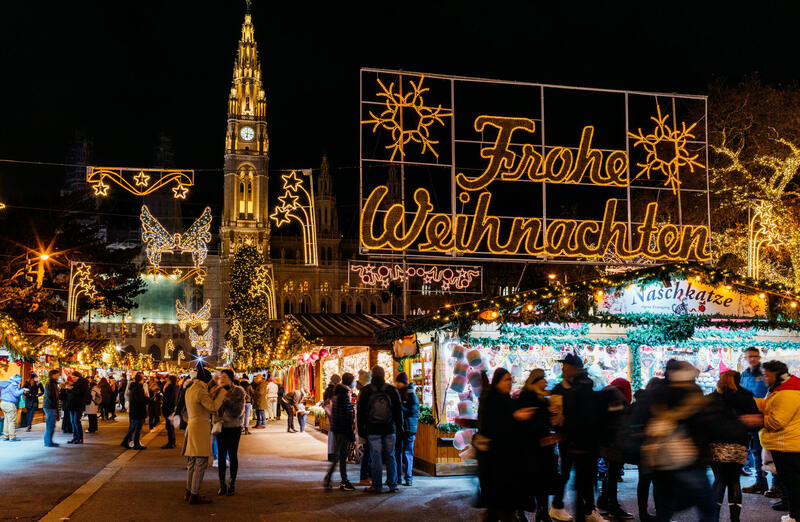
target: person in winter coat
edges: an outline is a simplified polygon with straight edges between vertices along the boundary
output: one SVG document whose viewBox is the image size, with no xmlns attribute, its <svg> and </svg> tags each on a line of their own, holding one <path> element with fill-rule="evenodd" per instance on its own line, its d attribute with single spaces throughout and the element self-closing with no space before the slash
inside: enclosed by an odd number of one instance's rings
<svg viewBox="0 0 800 522">
<path fill-rule="evenodd" d="M 23 422 L 22 427 L 27 427 L 27 431 L 31 431 L 32 427 L 32 423 L 35 412 L 38 407 L 39 398 L 44 394 L 44 389 L 42 383 L 40 382 L 36 373 L 31 373 L 31 374 L 26 385 L 27 390 L 24 395 L 25 399 L 25 415 L 22 420 Z"/>
<path fill-rule="evenodd" d="M 332 411 L 332 400 L 336 386 L 341 383 L 341 377 L 337 374 L 331 375 L 331 377 L 328 385 L 323 393 L 322 399 L 322 407 L 326 413 L 327 417 L 330 418 Z M 333 433 L 330 429 L 328 432 L 328 462 L 335 462 L 335 438 Z"/>
<path fill-rule="evenodd" d="M 110 399 L 111 391 L 109 382 L 107 378 L 104 377 L 100 379 L 98 384 L 101 392 L 101 402 L 98 408 L 98 412 L 101 420 L 108 420 L 110 411 L 108 404 Z"/>
<path fill-rule="evenodd" d="M 88 433 L 95 433 L 98 429 L 98 415 L 99 409 L 102 403 L 102 390 L 97 383 L 93 382 L 89 383 L 90 389 L 90 401 L 86 404 L 85 409 L 89 422 L 89 426 L 87 430 Z"/>
<path fill-rule="evenodd" d="M 208 384 L 212 379 L 210 372 L 202 366 L 198 366 L 196 377 L 191 382 L 185 393 L 185 406 L 188 416 L 188 420 L 182 452 L 188 459 L 185 500 L 192 504 L 207 504 L 213 501 L 199 495 L 201 485 L 211 452 L 211 414 L 219 410 L 228 392 L 222 388 L 214 386 L 210 390 Z"/>
<path fill-rule="evenodd" d="M 549 513 L 549 495 L 556 492 L 559 481 L 555 451 L 556 438 L 552 432 L 549 396 L 545 372 L 541 369 L 534 369 L 530 373 L 514 405 L 515 410 L 534 411 L 530 418 L 521 422 L 515 430 L 519 439 L 514 444 L 523 451 L 521 455 L 524 472 L 518 484 L 518 496 L 522 510 L 536 513 L 536 522 L 552 522 Z"/>
<path fill-rule="evenodd" d="M 769 394 L 763 399 L 755 399 L 757 407 L 763 414 L 763 428 L 760 432 L 760 440 L 763 448 L 771 452 L 777 475 L 786 491 L 786 499 L 789 510 L 789 517 L 787 521 L 800 521 L 800 379 L 790 374 L 785 363 L 778 361 L 767 361 L 762 367 Z"/>
<path fill-rule="evenodd" d="M 304 396 L 302 390 L 296 390 L 285 394 L 283 398 L 284 406 L 287 416 L 287 432 L 296 433 L 297 431 L 294 427 L 294 417 L 298 409 L 298 405 L 300 405 Z"/>
<path fill-rule="evenodd" d="M 653 389 L 645 431 L 645 440 L 642 446 L 642 464 L 653 473 L 654 493 L 657 521 L 669 521 L 676 512 L 693 507 L 697 508 L 699 522 L 709 522 L 714 520 L 714 497 L 705 471 L 710 461 L 710 442 L 728 437 L 743 438 L 747 434 L 742 424 L 723 417 L 694 382 L 700 372 L 690 363 L 672 359 L 666 364 L 666 384 Z"/>
<path fill-rule="evenodd" d="M 477 441 L 473 438 L 478 457 L 481 492 L 480 496 L 484 505 L 488 511 L 485 521 L 513 520 L 514 512 L 522 508 L 522 502 L 518 495 L 517 472 L 518 448 L 516 444 L 518 436 L 518 428 L 517 421 L 529 421 L 534 413 L 533 408 L 529 407 L 516 409 L 510 394 L 512 386 L 511 374 L 504 368 L 496 368 L 490 384 L 482 393 L 479 403 Z"/>
<path fill-rule="evenodd" d="M 397 434 L 401 434 L 403 429 L 403 416 L 400 395 L 395 387 L 385 382 L 385 372 L 382 366 L 376 365 L 371 370 L 371 381 L 369 385 L 363 388 L 359 396 L 357 408 L 357 419 L 359 436 L 367 438 L 369 442 L 372 485 L 365 490 L 369 492 L 380 492 L 382 488 L 382 467 L 386 464 L 386 483 L 391 493 L 397 490 L 396 460 L 394 451 Z"/>
<path fill-rule="evenodd" d="M 70 380 L 66 379 L 61 382 L 59 392 L 59 400 L 62 411 L 62 432 L 66 434 L 72 434 L 72 425 L 70 415 L 67 406 L 71 390 L 68 386 Z"/>
<path fill-rule="evenodd" d="M 163 396 L 158 381 L 154 379 L 150 381 L 149 390 L 149 403 L 148 407 L 149 425 L 149 429 L 152 430 L 160 423 L 161 407 Z"/>
<path fill-rule="evenodd" d="M 412 476 L 414 453 L 414 445 L 417 429 L 419 413 L 419 400 L 415 392 L 413 383 L 409 383 L 409 378 L 405 372 L 400 372 L 395 379 L 395 386 L 399 391 L 403 416 L 403 430 L 398 435 L 395 454 L 397 462 L 398 483 L 402 478 L 404 486 L 412 486 L 413 482 Z"/>
<path fill-rule="evenodd" d="M 162 412 L 165 419 L 165 423 L 168 439 L 167 443 L 161 449 L 170 449 L 176 447 L 175 432 L 174 424 L 170 418 L 175 412 L 179 391 L 179 387 L 177 383 L 177 378 L 174 374 L 167 377 L 167 383 L 164 388 L 161 406 Z"/>
<path fill-rule="evenodd" d="M 43 408 L 46 419 L 44 437 L 44 443 L 45 447 L 57 447 L 60 445 L 52 441 L 55 429 L 55 424 L 59 415 L 59 392 L 58 379 L 60 375 L 60 370 L 54 369 L 48 373 L 48 380 L 44 388 L 43 403 Z"/>
<path fill-rule="evenodd" d="M 637 464 L 638 470 L 637 497 L 637 503 L 639 514 L 639 521 L 644 522 L 655 522 L 656 516 L 649 513 L 648 506 L 652 481 L 652 472 L 642 463 L 640 449 L 645 439 L 645 431 L 647 420 L 650 414 L 650 404 L 653 393 L 656 388 L 665 384 L 664 379 L 654 377 L 650 380 L 645 388 L 637 391 L 634 395 L 635 400 L 631 407 L 628 418 L 628 428 L 624 437 L 626 443 L 625 452 L 626 461 Z"/>
<path fill-rule="evenodd" d="M 137 373 L 132 382 L 126 387 L 126 395 L 128 395 L 129 417 L 129 429 L 121 444 L 125 449 L 129 448 L 131 441 L 133 444 L 132 449 L 142 450 L 147 448 L 140 444 L 140 433 L 145 421 L 147 417 L 147 408 L 149 400 L 145 391 L 145 384 L 144 377 L 141 373 Z"/>
<path fill-rule="evenodd" d="M 267 405 L 267 420 L 275 420 L 279 418 L 278 403 L 278 392 L 279 388 L 274 379 L 270 379 L 266 389 Z"/>
<path fill-rule="evenodd" d="M 116 416 L 116 406 L 118 398 L 118 384 L 113 377 L 108 377 L 109 390 L 109 394 L 108 401 L 106 404 L 106 412 L 108 420 L 115 420 Z"/>
<path fill-rule="evenodd" d="M 71 384 L 67 386 L 70 390 L 67 402 L 66 409 L 69 413 L 72 427 L 73 437 L 67 444 L 83 444 L 83 437 L 82 416 L 87 405 L 91 400 L 89 385 L 88 381 L 77 371 L 70 375 Z"/>
<path fill-rule="evenodd" d="M 24 394 L 26 390 L 21 383 L 21 376 L 15 374 L 10 380 L 4 381 L 0 381 L 0 409 L 2 409 L 4 415 L 3 432 L 4 440 L 14 442 L 21 441 L 16 436 L 16 428 L 17 406 L 20 397 Z"/>
<path fill-rule="evenodd" d="M 243 417 L 242 427 L 244 435 L 248 435 L 251 433 L 249 429 L 250 425 L 250 421 L 252 414 L 252 387 L 246 378 L 242 378 L 239 382 L 239 386 L 245 391 L 245 408 Z"/>
<path fill-rule="evenodd" d="M 123 373 L 121 378 L 118 383 L 118 393 L 120 408 L 121 413 L 126 411 L 126 397 L 128 382 L 127 374 Z"/>
<path fill-rule="evenodd" d="M 341 481 L 339 488 L 344 491 L 351 491 L 355 489 L 348 479 L 347 472 L 348 445 L 354 441 L 353 422 L 353 406 L 351 398 L 351 389 L 354 379 L 354 375 L 350 373 L 344 373 L 341 379 L 341 383 L 336 385 L 330 398 L 331 411 L 329 415 L 330 423 L 329 430 L 334 436 L 334 458 L 325 476 L 323 486 L 327 489 L 331 489 L 331 477 L 338 462 Z"/>
<path fill-rule="evenodd" d="M 267 391 L 267 384 L 263 375 L 262 374 L 258 374 L 254 377 L 252 386 L 253 392 L 252 398 L 253 400 L 253 408 L 255 409 L 257 422 L 255 428 L 258 429 L 266 429 Z"/>
<path fill-rule="evenodd" d="M 761 363 L 761 353 L 757 347 L 748 347 L 745 352 L 748 366 L 741 374 L 741 387 L 751 392 L 755 398 L 764 398 L 767 394 L 767 388 Z M 752 430 L 750 434 L 749 449 L 749 460 L 752 464 L 755 472 L 756 479 L 755 483 L 742 489 L 743 493 L 765 494 L 769 489 L 766 473 L 763 469 L 762 456 L 762 448 L 757 430 Z"/>
<path fill-rule="evenodd" d="M 630 519 L 634 516 L 624 510 L 618 500 L 618 480 L 624 466 L 623 445 L 624 428 L 626 424 L 632 399 L 632 388 L 630 382 L 622 378 L 617 378 L 601 391 L 602 398 L 601 402 L 606 405 L 605 415 L 601 419 L 601 425 L 600 456 L 606 461 L 607 469 L 603 482 L 601 494 L 597 501 L 597 507 L 617 519 Z"/>
<path fill-rule="evenodd" d="M 285 404 L 284 399 L 285 393 L 285 389 L 282 382 L 279 378 L 273 378 L 272 380 L 276 383 L 278 387 L 277 394 L 276 417 L 275 415 L 276 420 L 280 420 L 281 416 L 281 411 L 285 409 Z"/>
<path fill-rule="evenodd" d="M 731 522 L 739 522 L 741 513 L 742 493 L 740 482 L 741 470 L 747 459 L 747 453 L 750 436 L 745 429 L 740 433 L 741 437 L 729 436 L 712 442 L 711 447 L 712 459 L 711 466 L 714 476 L 713 490 L 716 504 L 715 516 L 718 521 L 724 496 L 727 488 L 730 517 Z M 752 393 L 740 386 L 740 380 L 738 372 L 730 370 L 721 374 L 715 390 L 710 396 L 723 415 L 731 421 L 738 422 L 739 417 L 746 415 L 759 415 Z"/>
<path fill-rule="evenodd" d="M 241 387 L 234 384 L 234 373 L 229 369 L 222 369 L 218 383 L 227 393 L 221 406 L 214 416 L 214 423 L 222 422 L 221 431 L 215 435 L 218 448 L 218 472 L 220 484 L 218 495 L 225 495 L 232 496 L 235 492 L 235 486 L 238 470 L 238 448 L 242 431 L 241 428 L 244 414 L 246 393 Z M 226 485 L 225 479 L 226 475 L 226 460 L 230 460 L 230 482 Z"/>
<path fill-rule="evenodd" d="M 575 468 L 575 483 L 576 496 L 575 519 L 590 522 L 599 522 L 604 520 L 595 509 L 594 488 L 599 448 L 598 428 L 601 414 L 606 408 L 601 403 L 602 395 L 593 391 L 593 383 L 584 367 L 582 359 L 574 354 L 568 354 L 561 360 L 563 381 L 554 387 L 552 395 L 560 397 L 563 422 L 560 433 L 562 440 L 559 444 L 559 454 L 561 458 L 561 488 L 553 500 L 550 516 L 558 520 L 572 520 L 564 509 L 563 493 L 569 478 L 571 468 Z"/>
</svg>

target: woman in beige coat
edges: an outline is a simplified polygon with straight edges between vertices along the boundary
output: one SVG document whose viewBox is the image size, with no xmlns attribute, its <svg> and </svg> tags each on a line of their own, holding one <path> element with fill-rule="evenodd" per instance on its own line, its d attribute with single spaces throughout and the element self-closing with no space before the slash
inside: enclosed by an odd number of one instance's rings
<svg viewBox="0 0 800 522">
<path fill-rule="evenodd" d="M 197 370 L 197 376 L 186 391 L 185 396 L 185 406 L 187 411 L 188 419 L 182 454 L 188 458 L 186 491 L 185 500 L 192 504 L 211 504 L 211 500 L 199 496 L 199 491 L 208 462 L 212 454 L 211 449 L 211 428 L 210 415 L 219 409 L 227 394 L 225 390 L 214 386 L 209 390 L 208 384 L 211 379 L 211 374 L 200 365 Z"/>
</svg>

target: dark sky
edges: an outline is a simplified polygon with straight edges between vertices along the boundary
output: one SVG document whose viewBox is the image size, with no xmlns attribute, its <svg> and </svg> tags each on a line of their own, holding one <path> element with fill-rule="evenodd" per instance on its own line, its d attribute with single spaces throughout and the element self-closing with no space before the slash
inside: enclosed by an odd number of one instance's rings
<svg viewBox="0 0 800 522">
<path fill-rule="evenodd" d="M 552 83 L 671 92 L 702 93 L 715 75 L 737 79 L 756 70 L 768 81 L 786 83 L 798 79 L 800 47 L 796 29 L 798 11 L 793 2 L 749 3 L 746 12 L 732 3 L 700 2 L 534 2 L 470 1 L 376 2 L 271 2 L 254 0 L 253 15 L 268 103 L 272 167 L 318 167 L 323 150 L 328 152 L 340 190 L 354 191 L 358 156 L 358 68 L 368 66 Z M 172 139 L 177 167 L 218 169 L 222 166 L 227 97 L 245 1 L 108 1 L 4 2 L 0 12 L 0 158 L 62 162 L 76 128 L 93 137 L 96 164 L 140 166 L 151 164 L 156 137 L 162 132 Z M 64 169 L 0 164 L 0 201 L 31 205 L 44 195 L 57 192 Z M 200 172 L 205 186 L 222 188 L 222 172 Z M 222 196 L 206 188 L 206 198 Z M 356 201 L 351 193 L 339 199 Z"/>
</svg>

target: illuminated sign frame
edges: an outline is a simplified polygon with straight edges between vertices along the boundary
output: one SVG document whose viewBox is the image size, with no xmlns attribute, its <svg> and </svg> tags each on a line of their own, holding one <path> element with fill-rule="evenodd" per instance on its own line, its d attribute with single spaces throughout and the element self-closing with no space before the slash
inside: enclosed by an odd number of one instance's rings
<svg viewBox="0 0 800 522">
<path fill-rule="evenodd" d="M 360 76 L 360 254 L 393 258 L 401 251 L 409 259 L 439 259 L 446 257 L 477 261 L 559 262 L 626 265 L 695 260 L 711 261 L 707 96 L 574 87 L 362 68 Z M 558 122 L 545 123 L 549 103 L 562 103 L 569 96 L 599 96 L 613 108 L 624 108 L 624 126 L 620 118 L 609 125 L 587 120 L 566 138 Z M 592 216 L 569 219 L 548 207 L 548 188 L 556 186 L 587 192 L 592 186 L 607 191 L 604 198 L 592 198 Z M 513 114 L 506 105 L 499 111 L 484 89 L 523 89 L 535 102 Z M 502 203 L 503 188 L 514 182 L 526 183 L 515 191 L 531 190 L 531 200 L 542 208 L 517 216 L 519 210 Z M 405 173 L 409 169 L 426 169 L 431 180 L 449 176 L 449 194 Z M 376 173 L 392 168 L 400 171 L 393 191 L 388 181 L 375 183 Z M 459 98 L 461 92 L 481 92 L 481 96 Z M 544 133 L 548 125 L 556 129 L 552 140 Z M 665 206 L 672 219 L 664 221 Z"/>
<path fill-rule="evenodd" d="M 414 288 L 408 290 L 416 293 L 423 292 L 438 293 L 483 294 L 483 267 L 475 265 L 452 265 L 408 263 L 404 266 L 402 262 L 348 260 L 348 284 L 351 288 L 388 289 L 392 281 L 401 284 L 407 281 L 415 280 L 416 286 L 429 285 L 426 289 Z"/>
</svg>

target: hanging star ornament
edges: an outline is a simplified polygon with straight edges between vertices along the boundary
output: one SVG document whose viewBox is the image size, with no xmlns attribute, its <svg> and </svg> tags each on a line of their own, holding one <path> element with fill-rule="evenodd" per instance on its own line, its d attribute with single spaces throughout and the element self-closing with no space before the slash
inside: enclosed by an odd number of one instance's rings
<svg viewBox="0 0 800 522">
<path fill-rule="evenodd" d="M 143 172 L 145 171 L 140 171 L 138 175 L 134 176 L 134 179 L 137 186 L 146 187 L 148 186 L 150 178 L 151 177 Z"/>
<path fill-rule="evenodd" d="M 108 195 L 109 185 L 101 182 L 96 184 L 93 187 L 95 196 L 106 196 Z"/>
<path fill-rule="evenodd" d="M 283 176 L 283 189 L 290 191 L 297 191 L 300 186 L 302 186 L 302 180 L 297 175 L 295 171 L 291 171 L 291 173 Z"/>
<path fill-rule="evenodd" d="M 179 199 L 185 199 L 188 192 L 188 188 L 184 185 L 178 185 L 171 190 L 173 190 L 174 198 Z"/>
</svg>

